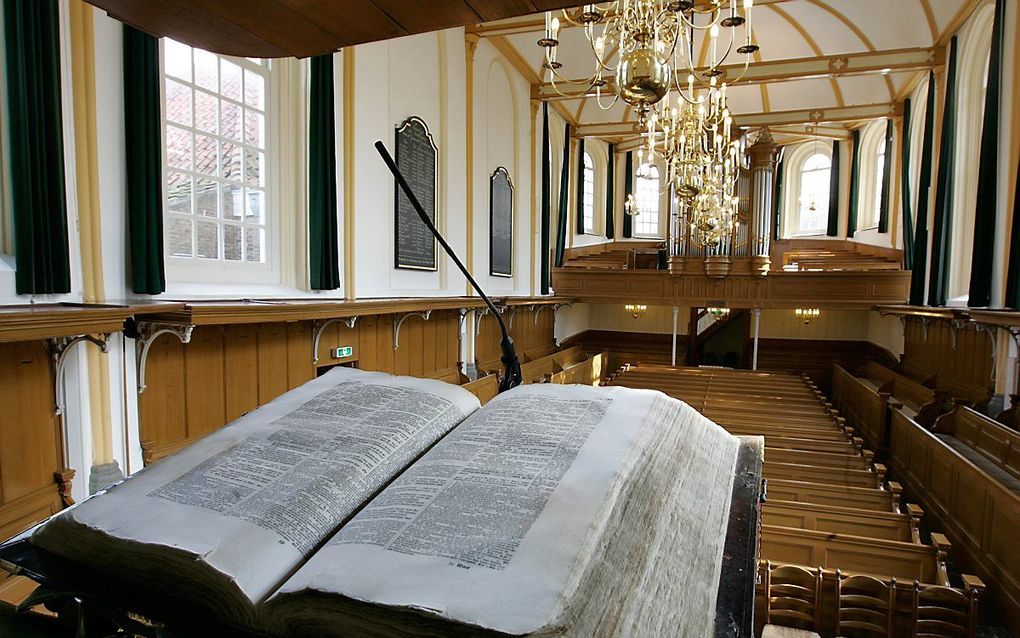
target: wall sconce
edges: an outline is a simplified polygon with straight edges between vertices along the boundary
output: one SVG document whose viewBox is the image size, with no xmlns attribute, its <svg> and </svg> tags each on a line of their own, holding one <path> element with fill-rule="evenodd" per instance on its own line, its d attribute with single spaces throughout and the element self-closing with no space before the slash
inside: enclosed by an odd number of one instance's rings
<svg viewBox="0 0 1020 638">
<path fill-rule="evenodd" d="M 711 307 L 707 308 L 707 312 L 717 321 L 723 319 L 729 315 L 731 311 L 729 308 L 715 308 Z"/>
<path fill-rule="evenodd" d="M 806 325 L 809 325 L 813 319 L 820 317 L 820 309 L 803 309 L 799 308 L 795 310 L 795 316 Z"/>
<path fill-rule="evenodd" d="M 625 306 L 625 310 L 635 319 L 639 318 L 639 316 L 644 315 L 647 310 L 647 305 L 642 305 L 629 304 Z"/>
</svg>

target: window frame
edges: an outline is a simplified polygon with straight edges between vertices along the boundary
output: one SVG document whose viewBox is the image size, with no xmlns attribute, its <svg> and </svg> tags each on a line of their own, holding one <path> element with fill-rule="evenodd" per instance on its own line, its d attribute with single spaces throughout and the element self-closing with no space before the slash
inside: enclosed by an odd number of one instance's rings
<svg viewBox="0 0 1020 638">
<path fill-rule="evenodd" d="M 878 174 L 878 158 L 880 151 L 884 154 L 886 124 L 888 120 L 878 119 L 866 125 L 860 137 L 860 151 L 858 155 L 861 165 L 854 168 L 858 173 L 857 232 L 877 230 L 879 226 L 881 213 L 881 196 L 882 180 Z"/>
<path fill-rule="evenodd" d="M 668 193 L 662 193 L 662 168 L 654 162 L 649 164 L 655 171 L 656 188 L 654 189 L 656 206 L 655 212 L 656 218 L 656 232 L 652 234 L 641 232 L 642 215 L 648 211 L 640 210 L 639 195 L 641 182 L 653 180 L 638 175 L 639 166 L 634 167 L 634 189 L 635 205 L 639 206 L 640 214 L 634 217 L 632 221 L 633 235 L 634 239 L 664 239 L 664 219 L 669 217 L 667 209 L 667 215 L 662 215 L 664 199 L 668 201 Z"/>
<path fill-rule="evenodd" d="M 171 255 L 168 237 L 170 221 L 168 179 L 171 172 L 183 173 L 192 177 L 192 205 L 196 206 L 195 179 L 204 177 L 213 179 L 217 185 L 219 198 L 223 177 L 200 174 L 194 165 L 195 146 L 193 137 L 191 171 L 170 167 L 166 157 L 168 124 L 188 131 L 193 135 L 205 135 L 215 140 L 236 142 L 241 149 L 241 165 L 244 166 L 244 150 L 251 147 L 244 139 L 244 110 L 241 117 L 241 141 L 229 140 L 219 132 L 221 117 L 219 105 L 224 100 L 245 106 L 242 80 L 240 100 L 222 96 L 221 92 L 199 87 L 195 84 L 193 56 L 190 82 L 167 74 L 165 49 L 167 38 L 159 38 L 160 73 L 160 108 L 162 151 L 162 180 L 164 251 L 168 285 L 200 286 L 205 284 L 282 285 L 282 248 L 283 244 L 280 199 L 280 122 L 278 118 L 280 94 L 279 61 L 270 59 L 263 75 L 265 82 L 263 98 L 265 173 L 263 192 L 263 208 L 265 237 L 263 261 L 259 263 L 244 261 L 245 241 L 241 242 L 242 260 L 234 261 L 225 259 L 226 246 L 221 233 L 227 225 L 221 217 L 215 217 L 218 230 L 219 254 L 216 259 Z M 192 88 L 191 125 L 185 125 L 167 121 L 166 79 L 186 84 Z M 196 128 L 194 94 L 199 91 L 215 96 L 217 100 L 217 133 L 207 133 Z M 260 65 L 246 58 L 211 53 L 219 60 L 227 60 L 245 70 L 256 70 Z M 242 202 L 248 189 L 241 176 Z M 243 227 L 250 226 L 242 220 L 235 224 Z"/>
<path fill-rule="evenodd" d="M 827 225 L 816 231 L 801 231 L 801 212 L 800 202 L 802 186 L 803 170 L 809 160 L 820 154 L 829 159 L 829 180 L 831 186 L 831 174 L 833 159 L 833 144 L 829 141 L 822 142 L 813 140 L 799 144 L 788 153 L 785 161 L 784 178 L 782 233 L 783 238 L 802 238 L 827 236 Z M 826 218 L 829 202 L 828 198 L 822 204 L 826 210 Z"/>
<path fill-rule="evenodd" d="M 599 235 L 597 196 L 599 180 L 594 157 L 590 150 L 586 149 L 582 158 L 582 173 L 579 177 L 582 181 L 582 190 L 583 200 L 581 204 L 583 210 L 584 234 L 589 235 Z M 589 174 L 591 178 L 590 183 L 592 189 L 588 190 L 589 180 Z M 589 194 L 591 198 L 590 203 L 588 199 Z"/>
</svg>

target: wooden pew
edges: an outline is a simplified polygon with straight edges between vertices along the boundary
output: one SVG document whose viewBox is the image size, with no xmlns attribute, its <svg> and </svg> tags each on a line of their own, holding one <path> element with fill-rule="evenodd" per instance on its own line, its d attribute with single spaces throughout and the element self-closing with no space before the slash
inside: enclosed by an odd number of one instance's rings
<svg viewBox="0 0 1020 638">
<path fill-rule="evenodd" d="M 899 510 L 902 488 L 897 482 L 889 482 L 888 489 L 870 488 L 821 484 L 795 480 L 774 478 L 767 481 L 768 499 L 838 506 L 870 511 L 895 512 Z"/>
<path fill-rule="evenodd" d="M 832 389 L 833 402 L 840 412 L 855 429 L 880 456 L 884 459 L 888 446 L 889 394 L 880 391 L 851 374 L 838 364 L 833 364 Z"/>
<path fill-rule="evenodd" d="M 942 439 L 955 450 L 989 474 L 997 478 L 1015 492 L 1020 492 L 1020 432 L 1014 431 L 966 406 L 958 405 L 953 411 L 939 418 L 934 425 L 934 432 L 948 436 Z"/>
<path fill-rule="evenodd" d="M 577 384 L 595 386 L 600 385 L 603 379 L 608 359 L 608 353 L 603 353 L 566 367 L 561 371 L 553 374 L 549 379 L 549 383 L 564 384 Z"/>
<path fill-rule="evenodd" d="M 811 530 L 762 525 L 762 559 L 780 563 L 818 566 L 846 571 L 938 585 L 949 586 L 949 578 L 945 562 L 951 545 L 946 537 L 936 533 L 932 534 L 933 545 L 877 539 Z"/>
<path fill-rule="evenodd" d="M 900 403 L 916 413 L 915 420 L 928 428 L 933 426 L 935 419 L 943 413 L 948 397 L 948 393 L 931 389 L 914 380 L 874 362 L 869 362 L 857 370 L 856 376 L 872 380 L 879 386 L 877 392 L 882 393 L 888 393 Z"/>
<path fill-rule="evenodd" d="M 877 471 L 832 468 L 801 465 L 787 463 L 771 462 L 766 455 L 763 473 L 765 479 L 787 479 L 815 483 L 853 487 L 876 488 L 880 487 L 884 479 L 884 467 L 876 465 Z"/>
<path fill-rule="evenodd" d="M 928 431 L 901 410 L 892 410 L 890 464 L 916 497 L 930 518 L 956 542 L 957 558 L 968 570 L 976 573 L 991 584 L 989 592 L 1010 619 L 1014 631 L 1020 631 L 1020 552 L 1017 548 L 1017 532 L 1020 528 L 1020 495 L 963 455 L 945 440 L 946 436 Z"/>
<path fill-rule="evenodd" d="M 857 454 L 837 454 L 821 452 L 775 448 L 766 447 L 765 456 L 766 462 L 775 462 L 808 465 L 809 466 L 843 469 L 870 471 L 872 464 L 868 458 Z"/>
<path fill-rule="evenodd" d="M 494 374 L 490 374 L 468 383 L 462 385 L 463 388 L 471 392 L 477 396 L 482 405 L 486 404 L 490 400 L 498 394 L 498 375 Z"/>
<path fill-rule="evenodd" d="M 917 506 L 911 507 L 911 514 L 902 514 L 891 512 L 855 509 L 851 507 L 773 500 L 769 500 L 762 508 L 762 522 L 766 525 L 810 530 L 878 539 L 919 543 L 920 539 L 918 527 L 923 511 Z"/>
<path fill-rule="evenodd" d="M 550 376 L 563 370 L 563 362 L 578 361 L 578 357 L 584 357 L 583 351 L 578 345 L 568 350 L 562 351 L 531 361 L 523 363 L 521 367 L 523 383 L 525 384 L 546 382 Z"/>
</svg>

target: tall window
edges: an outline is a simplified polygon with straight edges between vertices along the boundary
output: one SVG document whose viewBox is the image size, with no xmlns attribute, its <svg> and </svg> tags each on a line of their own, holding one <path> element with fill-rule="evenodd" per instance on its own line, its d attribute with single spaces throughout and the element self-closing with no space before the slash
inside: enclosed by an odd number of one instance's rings
<svg viewBox="0 0 1020 638">
<path fill-rule="evenodd" d="M 831 167 L 831 160 L 829 156 L 823 153 L 815 153 L 804 162 L 800 171 L 799 180 L 799 213 L 796 225 L 795 234 L 802 235 L 815 235 L 825 231 L 827 227 L 829 203 Z"/>
<path fill-rule="evenodd" d="M 586 232 L 591 233 L 595 232 L 596 227 L 595 218 L 595 172 L 592 157 L 589 153 L 585 153 L 583 159 L 583 212 L 584 228 Z"/>
<path fill-rule="evenodd" d="M 635 197 L 637 209 L 639 213 L 634 219 L 634 231 L 637 236 L 648 237 L 660 237 L 661 233 L 659 217 L 660 199 L 660 181 L 658 168 L 654 165 L 649 164 L 639 169 L 640 171 L 635 181 Z"/>
<path fill-rule="evenodd" d="M 885 145 L 884 140 L 878 145 L 874 164 L 875 170 L 875 178 L 874 198 L 871 213 L 871 226 L 876 226 L 880 223 L 883 194 L 884 171 L 886 159 L 885 152 Z"/>
<path fill-rule="evenodd" d="M 269 259 L 267 247 L 271 229 L 267 191 L 267 132 L 269 128 L 267 104 L 273 69 L 267 60 L 221 56 L 164 38 L 163 55 L 166 198 L 166 251 L 172 263 L 239 265 L 264 269 Z"/>
</svg>

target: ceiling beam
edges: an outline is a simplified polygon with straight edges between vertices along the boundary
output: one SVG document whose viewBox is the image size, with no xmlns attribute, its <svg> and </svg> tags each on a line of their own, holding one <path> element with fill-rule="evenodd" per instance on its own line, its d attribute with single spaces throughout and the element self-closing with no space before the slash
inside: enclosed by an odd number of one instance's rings
<svg viewBox="0 0 1020 638">
<path fill-rule="evenodd" d="M 466 27 L 467 32 L 483 37 L 506 36 L 517 35 L 529 33 L 541 33 L 545 27 L 544 15 L 528 16 L 521 18 L 489 23 L 478 24 Z M 780 4 L 793 1 L 794 0 L 755 0 L 754 6 Z M 561 21 L 561 31 L 564 29 L 577 28 L 577 25 Z"/>
<path fill-rule="evenodd" d="M 902 49 L 794 59 L 758 62 L 751 64 L 741 79 L 744 64 L 724 66 L 722 80 L 739 78 L 739 85 L 752 85 L 822 78 L 831 78 L 879 73 L 883 74 L 931 69 L 945 63 L 945 47 Z M 548 100 L 578 99 L 582 97 L 595 97 L 595 91 L 591 90 L 582 94 L 577 90 L 570 92 L 569 87 L 559 83 L 560 88 L 568 94 L 568 98 L 557 92 L 550 81 L 533 86 L 533 99 Z M 615 93 L 615 79 L 610 77 L 607 85 L 602 90 L 603 97 Z"/>
<path fill-rule="evenodd" d="M 854 122 L 898 116 L 901 112 L 901 105 L 888 103 L 801 110 L 738 114 L 734 114 L 734 125 L 745 128 L 756 128 L 827 123 Z M 640 133 L 635 122 L 607 122 L 609 123 L 583 124 L 576 128 L 576 137 L 594 137 L 607 138 L 632 136 Z"/>
</svg>

